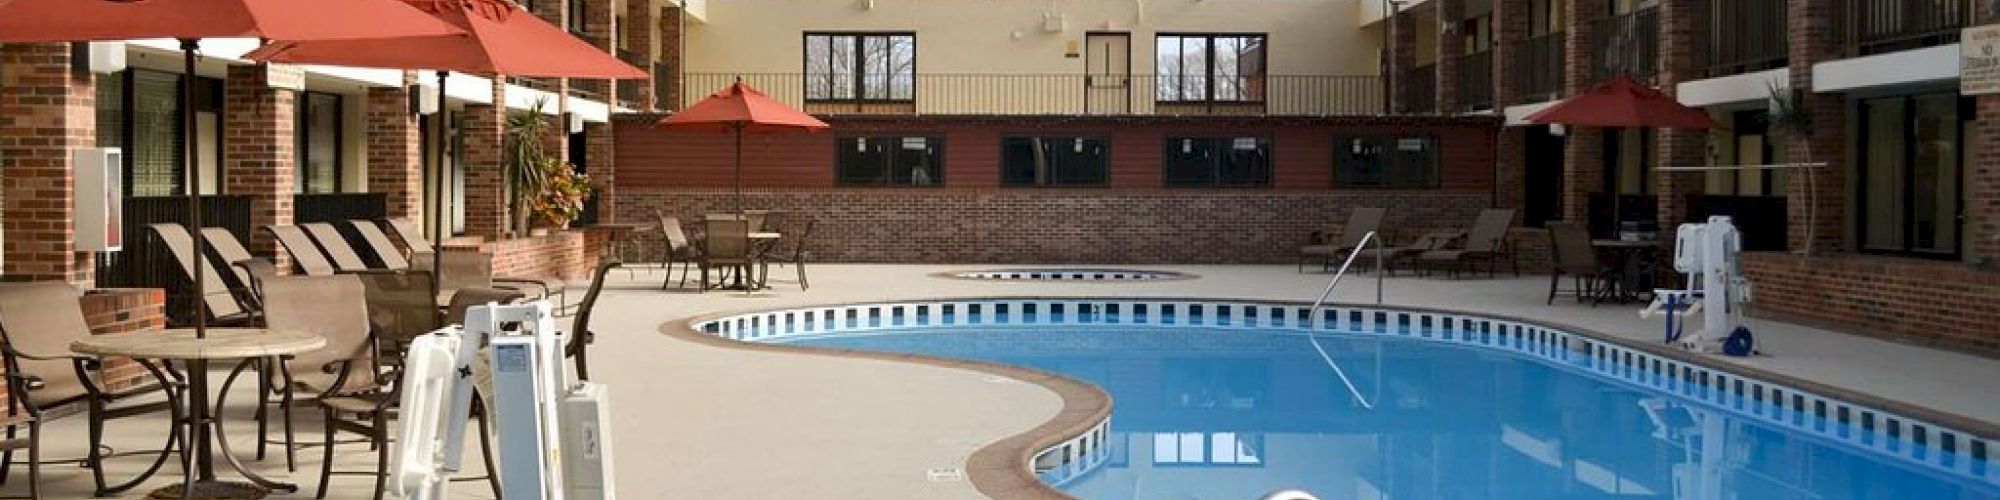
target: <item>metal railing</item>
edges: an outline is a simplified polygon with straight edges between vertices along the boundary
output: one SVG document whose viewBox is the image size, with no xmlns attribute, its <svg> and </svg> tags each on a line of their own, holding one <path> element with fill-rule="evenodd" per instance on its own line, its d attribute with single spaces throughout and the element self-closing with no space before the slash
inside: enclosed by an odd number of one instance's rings
<svg viewBox="0 0 2000 500">
<path fill-rule="evenodd" d="M 1850 54 L 1858 56 L 1955 43 L 1958 39 L 1960 29 L 1969 25 L 1973 16 L 1973 2 L 1969 0 L 1846 0 L 1844 16 L 1847 21 L 1846 33 Z"/>
<path fill-rule="evenodd" d="M 1788 64 L 1789 57 L 1788 0 L 1727 0 L 1710 3 L 1708 15 L 1711 31 L 1706 40 L 1707 74 L 1710 78 L 1783 67 Z"/>
<path fill-rule="evenodd" d="M 1625 13 L 1608 16 L 1594 22 L 1594 75 L 1598 81 L 1608 80 L 1620 74 L 1630 75 L 1636 80 L 1649 81 L 1657 74 L 1660 37 L 1658 7 L 1648 7 Z"/>
<path fill-rule="evenodd" d="M 1384 97 L 1380 78 L 1373 75 L 1272 75 L 1225 79 L 1179 79 L 1149 75 L 1132 75 L 1110 79 L 1082 74 L 971 74 L 923 73 L 883 79 L 881 83 L 857 89 L 847 80 L 832 85 L 819 78 L 810 80 L 800 73 L 687 73 L 680 102 L 684 106 L 730 84 L 738 77 L 779 101 L 815 114 L 1049 115 L 1270 115 L 1307 116 L 1380 114 Z M 1179 95 L 1218 96 L 1212 99 L 1177 99 Z"/>
<path fill-rule="evenodd" d="M 1321 294 L 1307 310 L 1308 322 L 1319 318 L 1318 313 L 1361 252 L 1365 250 L 1371 242 L 1375 244 L 1376 255 L 1375 272 L 1377 276 L 1376 291 L 1376 304 L 1382 304 L 1385 275 L 1382 268 L 1386 263 L 1386 249 L 1377 231 L 1369 231 L 1349 254 Z M 1373 404 L 1363 396 L 1351 379 L 1319 342 L 1315 333 L 1308 331 L 1307 336 L 1309 341 L 1321 357 L 1334 372 L 1357 402 L 1367 409 L 1373 409 Z"/>
<path fill-rule="evenodd" d="M 160 288 L 165 290 L 167 315 L 173 324 L 182 324 L 193 319 L 186 313 L 203 310 L 192 296 L 191 284 L 167 248 L 148 226 L 157 223 L 177 223 L 186 226 L 190 221 L 187 198 L 179 196 L 156 196 L 152 197 L 129 197 L 122 200 L 123 218 L 121 225 L 124 246 L 121 251 L 98 254 L 94 270 L 98 287 Z M 200 196 L 205 226 L 226 228 L 241 241 L 247 241 L 251 233 L 251 197 L 242 195 Z"/>
<path fill-rule="evenodd" d="M 1494 107 L 1494 86 L 1493 54 L 1490 49 L 1460 56 L 1457 65 L 1457 111 L 1488 109 Z"/>
<path fill-rule="evenodd" d="M 650 66 L 652 76 L 651 81 L 653 88 L 655 103 L 655 107 L 663 109 L 672 108 L 677 109 L 681 107 L 680 96 L 674 92 L 675 86 L 678 82 L 678 76 L 673 73 L 671 66 L 663 63 L 655 63 Z"/>
<path fill-rule="evenodd" d="M 1561 95 L 1564 91 L 1565 35 L 1562 31 L 1532 37 L 1515 43 L 1505 70 L 1517 93 L 1508 105 L 1551 100 Z"/>
<path fill-rule="evenodd" d="M 1422 65 L 1398 74 L 1399 99 L 1402 105 L 1400 111 L 1411 113 L 1434 113 L 1438 111 L 1437 94 L 1437 69 L 1435 65 Z"/>
<path fill-rule="evenodd" d="M 616 80 L 614 94 L 618 100 L 620 105 L 630 109 L 644 109 L 641 90 L 650 82 L 635 80 Z M 638 68 L 647 68 L 651 67 L 651 61 L 636 52 L 623 49 L 618 49 L 616 54 L 619 60 Z"/>
</svg>

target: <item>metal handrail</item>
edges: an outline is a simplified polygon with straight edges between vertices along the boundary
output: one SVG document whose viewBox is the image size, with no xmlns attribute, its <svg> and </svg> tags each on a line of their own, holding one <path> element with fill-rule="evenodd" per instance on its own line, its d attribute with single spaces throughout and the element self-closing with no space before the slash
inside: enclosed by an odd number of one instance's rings
<svg viewBox="0 0 2000 500">
<path fill-rule="evenodd" d="M 1318 311 L 1350 268 L 1353 262 L 1371 241 L 1375 243 L 1376 253 L 1376 274 L 1378 278 L 1376 290 L 1376 301 L 1378 305 L 1383 303 L 1383 287 L 1385 276 L 1382 268 L 1386 264 L 1385 257 L 1386 251 L 1377 231 L 1370 231 L 1365 234 L 1360 242 L 1350 253 L 1322 293 L 1308 310 L 1307 319 L 1317 318 Z M 1317 340 L 1317 335 L 1308 330 L 1307 336 L 1310 342 L 1321 357 L 1340 379 L 1355 399 L 1366 409 L 1373 409 L 1373 404 L 1364 397 L 1349 377 Z"/>
</svg>

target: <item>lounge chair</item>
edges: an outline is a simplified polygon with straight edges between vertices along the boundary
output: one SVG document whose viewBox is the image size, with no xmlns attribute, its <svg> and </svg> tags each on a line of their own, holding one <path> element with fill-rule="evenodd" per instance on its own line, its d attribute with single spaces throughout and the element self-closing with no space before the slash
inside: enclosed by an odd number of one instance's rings
<svg viewBox="0 0 2000 500">
<path fill-rule="evenodd" d="M 411 219 L 403 218 L 392 218 L 387 220 L 388 226 L 400 241 L 405 249 L 405 256 L 414 261 L 414 255 L 432 253 L 434 249 L 425 237 L 420 224 Z"/>
<path fill-rule="evenodd" d="M 1405 244 L 1386 248 L 1382 259 L 1386 261 L 1377 266 L 1392 277 L 1398 266 L 1424 253 L 1449 248 L 1452 244 L 1465 236 L 1465 231 L 1453 229 L 1437 229 L 1425 233 L 1417 239 Z"/>
<path fill-rule="evenodd" d="M 594 342 L 594 331 L 589 328 L 592 313 L 603 288 L 609 271 L 623 265 L 617 261 L 607 261 L 600 264 L 593 274 L 592 280 L 588 289 L 578 306 L 569 335 L 570 339 L 564 354 L 575 359 L 576 372 L 579 380 L 589 380 L 587 354 L 587 346 Z"/>
<path fill-rule="evenodd" d="M 93 336 L 85 317 L 75 287 L 65 282 L 0 283 L 0 351 L 3 355 L 9 394 L 21 413 L 7 412 L 6 460 L 0 462 L 0 476 L 10 466 L 15 448 L 28 448 L 31 492 L 38 494 L 40 423 L 72 413 L 60 409 L 80 407 L 88 420 L 87 456 L 82 465 L 91 469 L 95 497 L 111 496 L 145 482 L 164 465 L 182 438 L 181 427 L 171 422 L 181 420 L 183 380 L 179 374 L 150 360 L 133 360 L 153 377 L 151 381 L 113 388 L 102 385 L 100 359 L 72 354 L 70 344 Z M 108 421 L 140 416 L 140 421 L 164 424 L 168 429 L 153 462 L 133 479 L 109 485 L 105 477 L 103 432 L 99 432 Z M 27 426 L 29 435 L 24 445 L 14 439 L 15 427 Z M 146 417 L 164 411 L 170 418 L 164 421 Z"/>
<path fill-rule="evenodd" d="M 1382 208 L 1360 207 L 1352 210 L 1345 224 L 1337 228 L 1331 228 L 1320 235 L 1322 240 L 1299 248 L 1298 272 L 1303 273 L 1305 265 L 1312 260 L 1320 260 L 1323 271 L 1330 270 L 1332 262 L 1361 244 L 1366 234 L 1372 231 L 1378 231 L 1386 210 Z"/>
<path fill-rule="evenodd" d="M 1510 209 L 1486 209 L 1478 215 L 1461 248 L 1454 249 L 1434 250 L 1418 255 L 1419 262 L 1434 267 L 1445 268 L 1449 276 L 1456 277 L 1461 271 L 1474 272 L 1479 263 L 1486 263 L 1489 277 L 1494 275 L 1499 261 L 1503 256 L 1510 257 L 1506 238 L 1512 223 L 1514 211 Z M 1514 264 L 1514 273 L 1519 274 L 1518 262 Z"/>
<path fill-rule="evenodd" d="M 376 222 L 365 220 L 349 220 L 349 224 L 360 237 L 384 268 L 389 269 L 408 269 L 410 264 L 404 251 L 396 247 L 390 239 Z"/>
<path fill-rule="evenodd" d="M 247 324 L 255 320 L 254 305 L 246 305 L 225 283 L 213 265 L 203 265 L 200 278 L 203 290 L 202 296 L 198 298 L 210 320 L 217 324 Z M 193 244 L 192 237 L 185 227 L 177 223 L 157 223 L 148 226 L 162 241 L 178 266 L 181 274 L 190 284 L 194 283 L 195 277 Z"/>
<path fill-rule="evenodd" d="M 297 226 L 267 226 L 265 230 L 270 231 L 290 256 L 293 262 L 304 274 L 314 276 L 330 275 L 335 273 L 335 266 L 327 260 L 326 256 L 305 232 Z"/>
<path fill-rule="evenodd" d="M 1591 243 L 1591 237 L 1587 228 L 1580 224 L 1567 222 L 1552 222 L 1547 225 L 1550 236 L 1552 264 L 1550 288 L 1547 303 L 1551 305 L 1560 292 L 1559 287 L 1564 275 L 1572 277 L 1573 286 L 1569 293 L 1580 303 L 1593 297 L 1598 288 L 1612 274 L 1612 269 L 1602 261 Z"/>
<path fill-rule="evenodd" d="M 298 225 L 314 239 L 340 272 L 351 272 L 370 269 L 368 265 L 348 243 L 345 237 L 330 223 L 319 222 Z"/>
<path fill-rule="evenodd" d="M 250 254 L 233 232 L 221 227 L 205 227 L 200 230 L 200 234 L 205 238 L 206 246 L 228 266 L 240 289 L 254 291 L 253 280 L 248 270 L 239 264 L 257 258 Z"/>
</svg>

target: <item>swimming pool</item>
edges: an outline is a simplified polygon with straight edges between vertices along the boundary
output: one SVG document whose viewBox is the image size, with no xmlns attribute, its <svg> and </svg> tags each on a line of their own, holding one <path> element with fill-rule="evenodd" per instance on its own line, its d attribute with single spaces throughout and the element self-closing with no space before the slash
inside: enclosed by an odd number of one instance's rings
<svg viewBox="0 0 2000 500">
<path fill-rule="evenodd" d="M 1940 425 L 1542 325 L 1447 312 L 1339 306 L 1311 315 L 1299 304 L 1194 300 L 1092 299 L 973 299 L 818 307 L 721 317 L 695 323 L 703 331 L 734 340 L 881 351 L 999 362 L 1050 371 L 1096 384 L 1111 394 L 1115 405 L 1110 422 L 1037 456 L 1031 464 L 1044 481 L 1087 499 L 1252 499 L 1278 489 L 1303 489 L 1326 499 L 1475 498 L 2000 498 L 2000 474 L 1988 461 L 1993 441 Z"/>
</svg>

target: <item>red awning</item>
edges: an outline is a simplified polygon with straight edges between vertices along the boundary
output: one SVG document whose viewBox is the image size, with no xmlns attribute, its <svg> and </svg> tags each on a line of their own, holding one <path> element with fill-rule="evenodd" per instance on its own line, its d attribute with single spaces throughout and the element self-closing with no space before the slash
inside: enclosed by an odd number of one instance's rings
<svg viewBox="0 0 2000 500">
<path fill-rule="evenodd" d="M 273 42 L 246 55 L 249 59 L 262 61 L 366 67 L 450 71 L 518 76 L 622 79 L 647 79 L 650 73 L 622 61 L 505 0 L 404 0 L 465 31 L 465 36 L 391 38 L 313 42 Z"/>
<path fill-rule="evenodd" d="M 238 37 L 283 40 L 336 40 L 404 36 L 453 35 L 463 32 L 400 2 L 385 0 L 308 1 L 304 0 L 10 0 L 0 2 L 0 42 L 60 42 L 162 38 L 189 39 Z"/>
<path fill-rule="evenodd" d="M 668 127 L 725 130 L 740 129 L 750 132 L 813 131 L 831 128 L 828 124 L 808 114 L 791 108 L 773 99 L 738 79 L 731 86 L 661 120 L 658 125 Z"/>
<path fill-rule="evenodd" d="M 1596 127 L 1655 127 L 1685 129 L 1706 129 L 1714 125 L 1705 111 L 1680 104 L 1672 97 L 1642 85 L 1622 75 L 1611 81 L 1569 98 L 1529 115 L 1525 119 L 1528 123 Z"/>
</svg>

